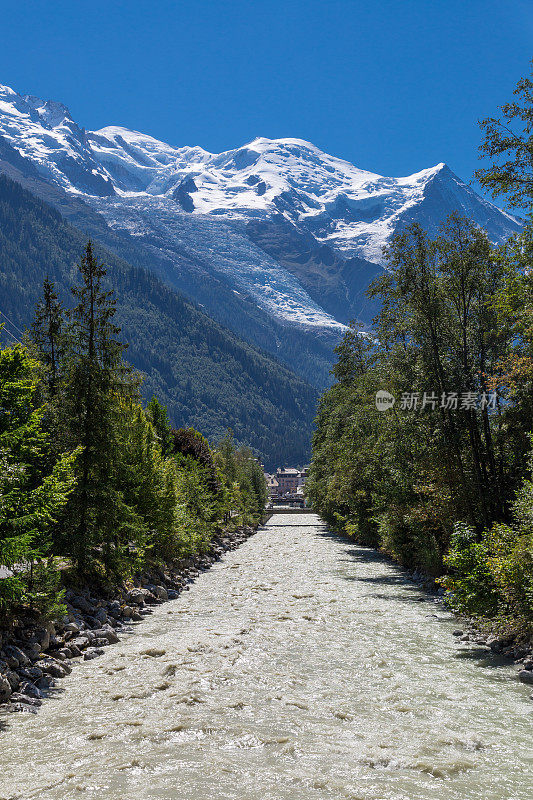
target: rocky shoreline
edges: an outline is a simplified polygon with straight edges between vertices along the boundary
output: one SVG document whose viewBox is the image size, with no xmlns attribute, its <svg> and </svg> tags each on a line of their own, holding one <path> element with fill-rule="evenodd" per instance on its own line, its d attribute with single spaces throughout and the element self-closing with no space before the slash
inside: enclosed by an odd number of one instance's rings
<svg viewBox="0 0 533 800">
<path fill-rule="evenodd" d="M 138 575 L 129 584 L 110 590 L 106 596 L 96 595 L 90 587 L 77 591 L 67 590 L 65 598 L 67 613 L 62 619 L 45 625 L 36 625 L 29 616 L 19 627 L 9 630 L 0 630 L 0 712 L 35 712 L 60 678 L 70 673 L 77 660 L 92 660 L 104 652 L 104 648 L 119 641 L 119 633 L 132 632 L 131 623 L 140 621 L 152 612 L 155 605 L 177 598 L 182 591 L 186 591 L 199 574 L 206 570 L 226 552 L 236 548 L 256 532 L 256 528 L 245 526 L 233 532 L 224 532 L 213 538 L 207 552 L 159 567 Z"/>
<path fill-rule="evenodd" d="M 119 634 L 132 632 L 131 623 L 140 621 L 153 612 L 154 606 L 177 598 L 182 591 L 186 591 L 200 573 L 208 569 L 228 551 L 236 548 L 256 532 L 256 528 L 244 527 L 232 532 L 224 532 L 214 537 L 207 552 L 159 567 L 138 575 L 128 584 L 109 591 L 106 596 L 96 594 L 88 587 L 80 591 L 66 590 L 67 613 L 61 620 L 38 626 L 29 618 L 12 631 L 0 630 L 0 713 L 17 712 L 35 712 L 60 679 L 71 672 L 77 661 L 95 659 L 104 652 L 104 648 L 119 641 Z M 458 641 L 482 647 L 515 663 L 519 669 L 517 676 L 522 683 L 533 685 L 533 640 L 526 641 L 513 634 L 481 629 L 474 620 L 457 616 L 458 622 L 462 627 L 453 632 Z M 443 591 L 432 578 L 418 572 L 405 570 L 409 579 L 440 603 L 444 604 Z"/>
<path fill-rule="evenodd" d="M 495 654 L 508 659 L 516 664 L 518 668 L 517 678 L 520 682 L 533 686 L 533 639 L 528 640 L 512 632 L 502 632 L 490 627 L 483 628 L 473 619 L 455 614 L 462 627 L 455 630 L 453 634 L 459 642 L 466 643 L 482 647 Z M 416 571 L 408 571 L 409 577 L 421 588 L 428 593 L 435 596 L 435 600 L 445 605 L 445 597 L 444 590 L 430 577 Z"/>
</svg>

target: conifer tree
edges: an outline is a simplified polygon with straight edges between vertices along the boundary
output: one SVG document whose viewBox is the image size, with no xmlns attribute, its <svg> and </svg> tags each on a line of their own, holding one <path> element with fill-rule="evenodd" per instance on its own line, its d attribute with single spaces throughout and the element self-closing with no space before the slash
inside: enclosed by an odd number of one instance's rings
<svg viewBox="0 0 533 800">
<path fill-rule="evenodd" d="M 120 329 L 112 322 L 116 311 L 113 293 L 104 288 L 105 268 L 97 259 L 89 242 L 79 264 L 82 283 L 71 290 L 78 304 L 69 312 L 69 352 L 67 357 L 64 401 L 66 421 L 73 442 L 82 446 L 78 484 L 69 504 L 67 526 L 71 551 L 82 574 L 93 568 L 95 559 L 102 561 L 108 573 L 119 574 L 125 569 L 129 544 L 142 539 L 143 528 L 135 511 L 125 503 L 122 493 L 117 487 L 118 445 L 118 427 L 122 421 L 120 398 L 135 396 L 135 386 L 130 370 L 121 358 L 125 347 L 118 339 Z"/>
<path fill-rule="evenodd" d="M 56 395 L 60 376 L 59 371 L 62 358 L 62 343 L 61 339 L 63 331 L 64 310 L 55 290 L 54 284 L 46 277 L 43 283 L 43 295 L 36 307 L 31 333 L 31 338 L 36 346 L 40 358 L 46 369 L 46 377 L 45 381 L 48 395 L 51 399 Z"/>
</svg>

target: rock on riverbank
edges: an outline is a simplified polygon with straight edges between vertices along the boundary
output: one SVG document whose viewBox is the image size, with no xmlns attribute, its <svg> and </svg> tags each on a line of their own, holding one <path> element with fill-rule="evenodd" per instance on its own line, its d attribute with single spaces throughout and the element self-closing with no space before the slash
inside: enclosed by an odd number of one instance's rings
<svg viewBox="0 0 533 800">
<path fill-rule="evenodd" d="M 203 554 L 179 560 L 139 575 L 128 585 L 117 587 L 106 596 L 97 596 L 90 587 L 76 592 L 67 589 L 66 596 L 67 614 L 62 619 L 41 626 L 29 617 L 13 630 L 0 630 L 0 708 L 5 711 L 35 711 L 59 679 L 70 673 L 77 659 L 91 660 L 102 654 L 104 648 L 119 641 L 119 633 L 130 629 L 130 624 L 141 620 L 153 611 L 153 606 L 174 599 L 192 583 L 199 574 L 207 569 L 227 551 L 234 549 L 255 533 L 255 528 L 243 527 L 234 532 L 225 532 L 212 540 L 208 551 Z"/>
</svg>

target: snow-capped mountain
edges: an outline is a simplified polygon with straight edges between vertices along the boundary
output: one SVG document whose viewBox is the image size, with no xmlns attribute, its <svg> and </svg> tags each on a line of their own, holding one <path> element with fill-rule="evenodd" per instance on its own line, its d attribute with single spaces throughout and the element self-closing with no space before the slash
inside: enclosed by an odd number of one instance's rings
<svg viewBox="0 0 533 800">
<path fill-rule="evenodd" d="M 209 295 L 204 282 L 215 279 L 225 287 L 225 302 L 230 303 L 229 293 L 255 306 L 278 324 L 338 336 L 349 318 L 368 319 L 372 311 L 363 293 L 370 279 L 381 269 L 382 248 L 393 233 L 415 220 L 432 232 L 454 209 L 472 218 L 499 242 L 521 227 L 518 220 L 493 206 L 455 176 L 444 163 L 404 178 L 382 177 L 327 154 L 305 140 L 259 138 L 242 147 L 216 155 L 197 147 L 174 147 L 142 133 L 114 126 L 91 132 L 79 127 L 63 104 L 18 94 L 8 87 L 0 86 L 0 148 L 5 162 L 12 163 L 21 158 L 35 169 L 39 179 L 82 201 L 103 217 L 114 232 L 138 243 L 152 255 L 167 282 L 183 290 L 214 313 L 223 296 Z"/>
<path fill-rule="evenodd" d="M 87 135 L 92 155 L 103 166 L 119 195 L 143 194 L 170 197 L 188 213 L 216 215 L 235 220 L 259 219 L 279 214 L 289 222 L 312 234 L 318 242 L 329 245 L 343 256 L 361 256 L 372 262 L 380 262 L 383 245 L 412 210 L 428 199 L 435 184 L 441 192 L 443 205 L 453 205 L 467 215 L 474 215 L 498 240 L 505 237 L 516 221 L 481 198 L 455 176 L 444 163 L 405 178 L 387 178 L 355 167 L 350 163 L 326 154 L 310 143 L 297 139 L 270 140 L 261 137 L 240 148 L 214 155 L 197 148 L 173 148 L 149 137 L 123 128 L 109 127 Z"/>
</svg>

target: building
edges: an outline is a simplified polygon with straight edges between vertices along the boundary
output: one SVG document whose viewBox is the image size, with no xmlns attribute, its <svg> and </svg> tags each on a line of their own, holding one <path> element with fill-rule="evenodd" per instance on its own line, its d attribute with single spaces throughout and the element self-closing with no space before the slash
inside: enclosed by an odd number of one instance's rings
<svg viewBox="0 0 533 800">
<path fill-rule="evenodd" d="M 303 467 L 303 468 L 300 472 L 299 482 L 298 486 L 304 486 L 308 477 L 309 477 L 309 471 L 310 467 L 307 465 Z"/>
<path fill-rule="evenodd" d="M 300 484 L 301 476 L 300 470 L 293 468 L 278 468 L 275 475 L 279 488 L 279 495 L 283 497 L 284 496 L 296 493 L 297 488 Z"/>
<path fill-rule="evenodd" d="M 279 495 L 279 484 L 275 476 L 265 473 L 265 478 L 267 486 L 267 494 L 270 499 L 277 499 Z"/>
</svg>

